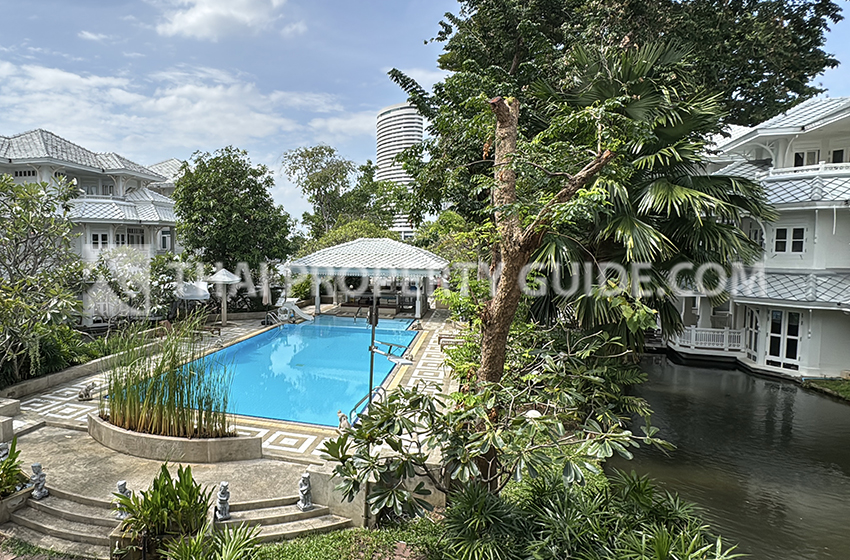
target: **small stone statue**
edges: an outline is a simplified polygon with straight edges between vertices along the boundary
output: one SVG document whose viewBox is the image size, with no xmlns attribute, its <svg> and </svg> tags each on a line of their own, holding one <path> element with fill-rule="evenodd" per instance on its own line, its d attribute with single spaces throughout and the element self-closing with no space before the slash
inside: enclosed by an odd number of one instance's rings
<svg viewBox="0 0 850 560">
<path fill-rule="evenodd" d="M 88 401 L 93 399 L 93 393 L 97 386 L 96 382 L 93 381 L 82 388 L 81 388 L 79 392 L 77 397 L 78 401 Z"/>
<path fill-rule="evenodd" d="M 43 472 L 41 463 L 33 463 L 32 468 L 33 474 L 30 478 L 30 482 L 34 487 L 32 494 L 32 498 L 36 500 L 40 500 L 47 496 L 49 491 L 45 488 L 46 474 Z"/>
<path fill-rule="evenodd" d="M 339 424 L 338 431 L 341 433 L 351 428 L 350 422 L 346 414 L 345 415 L 340 409 L 338 412 Z"/>
<path fill-rule="evenodd" d="M 220 522 L 230 519 L 231 516 L 229 511 L 230 507 L 229 500 L 230 496 L 229 487 L 229 482 L 225 481 L 222 481 L 217 495 L 217 504 L 215 508 L 215 520 Z"/>
<path fill-rule="evenodd" d="M 413 324 L 411 328 L 413 329 L 411 330 L 420 331 L 424 329 L 420 320 L 416 320 Z"/>
<path fill-rule="evenodd" d="M 9 448 L 9 444 L 5 442 L 0 442 L 0 462 L 4 461 L 8 458 L 10 450 Z"/>
<path fill-rule="evenodd" d="M 120 494 L 129 498 L 131 495 L 131 491 L 127 487 L 127 482 L 123 480 L 117 483 L 117 494 Z M 114 514 L 119 520 L 123 520 L 128 518 L 130 514 L 125 511 L 119 510 Z"/>
<path fill-rule="evenodd" d="M 299 484 L 299 500 L 295 506 L 301 511 L 308 511 L 313 509 L 311 490 L 310 474 L 306 472 L 302 474 Z"/>
</svg>

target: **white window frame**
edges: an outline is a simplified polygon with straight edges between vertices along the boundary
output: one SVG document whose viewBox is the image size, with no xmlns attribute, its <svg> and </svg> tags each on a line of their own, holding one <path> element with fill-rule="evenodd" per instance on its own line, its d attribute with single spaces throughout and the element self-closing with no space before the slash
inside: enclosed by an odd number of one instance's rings
<svg viewBox="0 0 850 560">
<path fill-rule="evenodd" d="M 808 240 L 808 226 L 801 224 L 785 224 L 773 228 L 772 251 L 774 255 L 802 255 L 807 252 Z M 795 245 L 800 243 L 800 250 L 795 250 Z M 783 247 L 780 251 L 779 243 L 784 243 Z M 784 237 L 780 238 L 780 231 Z M 796 236 L 799 232 L 801 237 Z"/>
<path fill-rule="evenodd" d="M 802 350 L 804 317 L 801 311 L 777 309 L 769 309 L 769 319 L 766 331 L 767 341 L 765 348 L 765 365 L 795 371 L 799 371 Z M 797 315 L 797 332 L 793 335 L 789 333 L 791 315 Z M 796 345 L 796 351 L 793 356 L 787 356 L 789 341 L 793 341 Z M 779 332 L 773 332 L 775 314 L 780 314 Z M 777 341 L 779 354 L 772 354 L 772 342 Z"/>
<path fill-rule="evenodd" d="M 821 150 L 818 148 L 803 148 L 794 151 L 793 167 L 800 167 L 816 165 L 820 162 L 821 158 L 820 154 Z M 802 165 L 797 165 L 797 155 L 801 156 L 802 161 Z"/>
<path fill-rule="evenodd" d="M 172 236 L 170 230 L 165 230 L 160 233 L 160 238 L 159 249 L 165 251 L 171 250 L 172 246 Z"/>
<path fill-rule="evenodd" d="M 109 248 L 109 232 L 103 231 L 91 231 L 89 237 L 90 246 L 93 252 L 98 252 Z"/>
</svg>

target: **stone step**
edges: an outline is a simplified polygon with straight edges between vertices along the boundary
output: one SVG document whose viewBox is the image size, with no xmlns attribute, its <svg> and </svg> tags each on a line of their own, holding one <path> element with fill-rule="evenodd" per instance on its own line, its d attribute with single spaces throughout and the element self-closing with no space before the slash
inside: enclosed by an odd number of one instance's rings
<svg viewBox="0 0 850 560">
<path fill-rule="evenodd" d="M 69 555 L 82 558 L 98 560 L 106 560 L 110 558 L 109 547 L 72 541 L 54 536 L 49 536 L 37 531 L 11 523 L 0 526 L 0 531 L 5 535 L 33 545 L 65 555 Z"/>
<path fill-rule="evenodd" d="M 76 503 L 109 510 L 112 508 L 111 495 L 103 498 L 95 498 L 84 496 L 47 485 L 48 490 L 50 495 Z"/>
<path fill-rule="evenodd" d="M 263 525 L 258 536 L 259 541 L 264 542 L 277 540 L 292 539 L 314 533 L 320 533 L 347 528 L 351 526 L 351 522 L 349 519 L 330 514 L 312 518 L 271 525 Z"/>
<path fill-rule="evenodd" d="M 98 525 L 94 525 L 67 520 L 56 517 L 47 512 L 28 507 L 12 513 L 10 520 L 19 525 L 43 534 L 71 541 L 108 547 L 110 528 Z"/>
<path fill-rule="evenodd" d="M 41 500 L 30 499 L 26 502 L 29 507 L 61 519 L 86 524 L 103 526 L 111 529 L 117 526 L 119 521 L 110 509 L 103 508 L 75 502 L 52 494 Z"/>
<path fill-rule="evenodd" d="M 234 502 L 230 504 L 230 511 L 233 512 L 253 510 L 265 508 L 272 508 L 296 504 L 299 500 L 299 496 L 286 496 L 276 498 L 262 499 L 250 501 Z M 215 492 L 213 495 L 213 506 L 215 503 Z"/>
<path fill-rule="evenodd" d="M 296 505 L 287 505 L 278 507 L 266 508 L 243 511 L 231 512 L 231 518 L 225 521 L 219 523 L 230 525 L 238 525 L 244 523 L 251 525 L 266 525 L 281 524 L 299 520 L 323 516 L 330 513 L 329 509 L 324 506 L 314 506 L 314 508 L 308 511 L 300 511 Z"/>
</svg>

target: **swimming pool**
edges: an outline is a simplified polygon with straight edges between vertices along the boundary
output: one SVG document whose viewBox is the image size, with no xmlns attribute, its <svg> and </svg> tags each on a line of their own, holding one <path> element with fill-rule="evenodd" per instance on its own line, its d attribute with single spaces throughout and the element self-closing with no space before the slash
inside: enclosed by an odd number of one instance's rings
<svg viewBox="0 0 850 560">
<path fill-rule="evenodd" d="M 328 426 L 338 426 L 337 410 L 348 414 L 355 404 L 368 393 L 371 328 L 365 320 L 321 315 L 313 321 L 283 325 L 218 351 L 206 357 L 225 364 L 233 375 L 232 391 L 228 411 L 240 415 L 303 422 Z M 381 319 L 376 332 L 376 340 L 409 346 L 418 333 L 408 330 L 411 320 L 387 320 Z M 386 357 L 375 354 L 374 385 L 379 385 L 395 366 Z"/>
</svg>

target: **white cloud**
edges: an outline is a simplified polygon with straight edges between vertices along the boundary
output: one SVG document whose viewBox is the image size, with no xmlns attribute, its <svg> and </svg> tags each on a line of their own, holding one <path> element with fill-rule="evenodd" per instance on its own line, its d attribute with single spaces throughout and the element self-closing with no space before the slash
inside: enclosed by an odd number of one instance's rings
<svg viewBox="0 0 850 560">
<path fill-rule="evenodd" d="M 376 133 L 376 111 L 364 111 L 336 117 L 320 118 L 315 118 L 310 121 L 308 126 L 313 130 L 316 138 L 321 141 L 334 145 L 358 136 L 369 136 L 374 137 Z"/>
<path fill-rule="evenodd" d="M 78 37 L 82 39 L 91 41 L 100 42 L 104 41 L 111 38 L 109 35 L 95 33 L 83 30 L 78 33 Z"/>
<path fill-rule="evenodd" d="M 307 24 L 303 21 L 294 22 L 284 26 L 281 30 L 281 35 L 285 37 L 291 37 L 301 35 L 307 32 Z"/>
<path fill-rule="evenodd" d="M 145 57 L 145 55 L 141 53 L 135 52 L 122 52 L 123 56 L 129 58 L 140 58 Z"/>
<path fill-rule="evenodd" d="M 167 0 L 166 4 L 162 5 L 164 20 L 155 27 L 159 35 L 170 36 L 179 35 L 197 39 L 216 41 L 225 35 L 242 33 L 248 30 L 254 32 L 269 28 L 280 17 L 279 10 L 286 0 Z"/>
</svg>

